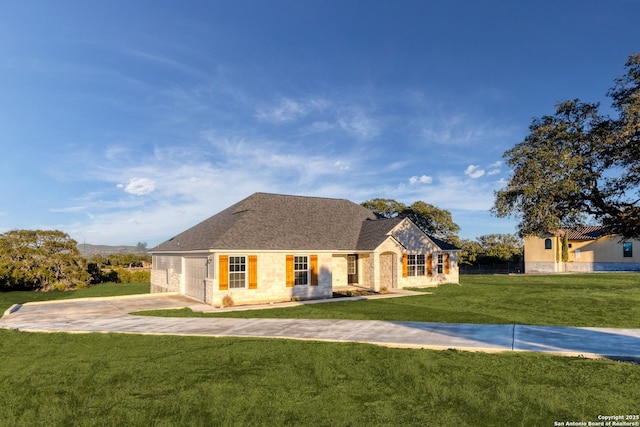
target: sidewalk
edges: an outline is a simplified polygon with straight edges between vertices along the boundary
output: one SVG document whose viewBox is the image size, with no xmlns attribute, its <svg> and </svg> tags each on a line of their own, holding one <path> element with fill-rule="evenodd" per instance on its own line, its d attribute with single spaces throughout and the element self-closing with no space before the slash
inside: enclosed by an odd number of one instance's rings
<svg viewBox="0 0 640 427">
<path fill-rule="evenodd" d="M 488 352 L 511 351 L 529 351 L 592 358 L 607 358 L 640 361 L 640 329 L 587 328 L 540 326 L 505 324 L 458 324 L 423 322 L 285 319 L 176 318 L 134 316 L 127 313 L 146 310 L 189 307 L 195 311 L 228 310 L 211 307 L 180 295 L 147 295 L 123 297 L 82 299 L 49 302 L 28 303 L 11 307 L 0 320 L 0 328 L 34 332 L 103 333 L 164 334 L 194 336 L 284 338 L 290 339 L 365 343 L 395 347 L 433 349 L 453 349 Z M 299 303 L 286 303 L 286 305 L 299 305 Z"/>
</svg>

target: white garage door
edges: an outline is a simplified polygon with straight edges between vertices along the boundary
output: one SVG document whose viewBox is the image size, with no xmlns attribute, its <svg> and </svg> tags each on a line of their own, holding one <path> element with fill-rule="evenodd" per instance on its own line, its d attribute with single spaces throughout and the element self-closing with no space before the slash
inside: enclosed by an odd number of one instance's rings
<svg viewBox="0 0 640 427">
<path fill-rule="evenodd" d="M 205 290 L 207 271 L 207 257 L 198 257 L 196 258 L 185 258 L 185 295 L 198 299 L 198 300 L 205 301 L 206 294 Z"/>
</svg>

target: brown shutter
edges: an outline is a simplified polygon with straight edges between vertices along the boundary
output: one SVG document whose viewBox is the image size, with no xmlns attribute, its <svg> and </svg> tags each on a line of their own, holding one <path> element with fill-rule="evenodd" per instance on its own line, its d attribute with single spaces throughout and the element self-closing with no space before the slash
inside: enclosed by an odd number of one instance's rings
<svg viewBox="0 0 640 427">
<path fill-rule="evenodd" d="M 428 254 L 427 260 L 428 258 L 427 265 L 427 276 L 430 277 L 433 275 L 433 256 L 432 254 Z"/>
<path fill-rule="evenodd" d="M 310 258 L 310 264 L 311 282 L 311 286 L 317 286 L 318 284 L 318 256 L 316 255 L 311 255 Z"/>
<path fill-rule="evenodd" d="M 402 257 L 402 277 L 404 278 L 408 277 L 408 256 L 407 254 L 403 254 Z"/>
<path fill-rule="evenodd" d="M 294 255 L 286 255 L 286 287 L 293 287 L 294 285 Z"/>
<path fill-rule="evenodd" d="M 445 274 L 450 274 L 450 254 L 448 253 L 446 253 L 444 257 L 445 269 Z"/>
<path fill-rule="evenodd" d="M 228 255 L 219 255 L 219 290 L 228 290 L 228 282 L 229 284 L 228 277 Z"/>
<path fill-rule="evenodd" d="M 251 289 L 257 289 L 257 256 L 255 255 L 251 255 L 249 256 L 248 257 L 248 263 L 249 283 L 248 288 Z"/>
</svg>

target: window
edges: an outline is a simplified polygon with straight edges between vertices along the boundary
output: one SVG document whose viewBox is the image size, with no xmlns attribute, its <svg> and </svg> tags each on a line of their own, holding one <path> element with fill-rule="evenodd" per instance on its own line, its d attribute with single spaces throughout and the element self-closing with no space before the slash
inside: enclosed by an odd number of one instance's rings
<svg viewBox="0 0 640 427">
<path fill-rule="evenodd" d="M 545 247 L 545 249 L 552 249 L 552 240 L 550 238 L 546 238 L 544 243 Z"/>
<path fill-rule="evenodd" d="M 309 271 L 308 264 L 308 256 L 294 256 L 294 285 L 308 285 L 309 283 L 308 276 Z"/>
<path fill-rule="evenodd" d="M 229 289 L 246 288 L 246 256 L 229 256 Z"/>
<path fill-rule="evenodd" d="M 347 274 L 349 275 L 353 275 L 357 274 L 357 268 L 356 263 L 357 259 L 356 255 L 348 255 L 347 258 L 348 262 L 347 267 Z"/>
<path fill-rule="evenodd" d="M 407 264 L 407 276 L 425 276 L 425 255 L 408 255 Z"/>
<path fill-rule="evenodd" d="M 443 270 L 444 260 L 443 254 L 438 254 L 437 257 L 437 273 L 439 274 L 443 274 Z"/>
<path fill-rule="evenodd" d="M 624 242 L 623 245 L 623 257 L 631 257 L 633 256 L 632 249 L 632 242 Z"/>
</svg>

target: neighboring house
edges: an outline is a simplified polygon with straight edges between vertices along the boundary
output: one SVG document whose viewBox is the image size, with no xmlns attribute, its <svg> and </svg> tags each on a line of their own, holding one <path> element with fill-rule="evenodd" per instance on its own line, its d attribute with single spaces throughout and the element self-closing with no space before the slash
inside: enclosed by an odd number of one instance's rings
<svg viewBox="0 0 640 427">
<path fill-rule="evenodd" d="M 619 235 L 611 234 L 605 226 L 592 226 L 579 229 L 560 230 L 540 237 L 530 236 L 524 238 L 525 273 L 591 272 L 598 271 L 640 271 L 640 241 L 631 239 L 624 239 Z M 562 260 L 562 245 L 564 233 L 568 233 L 568 260 L 565 264 Z"/>
<path fill-rule="evenodd" d="M 151 292 L 178 292 L 213 305 L 220 305 L 225 295 L 230 295 L 235 304 L 245 304 L 332 297 L 333 290 L 353 286 L 378 291 L 395 288 L 436 286 L 441 283 L 458 281 L 457 247 L 428 236 L 408 219 L 381 219 L 370 210 L 348 200 L 256 193 L 152 249 Z"/>
</svg>

